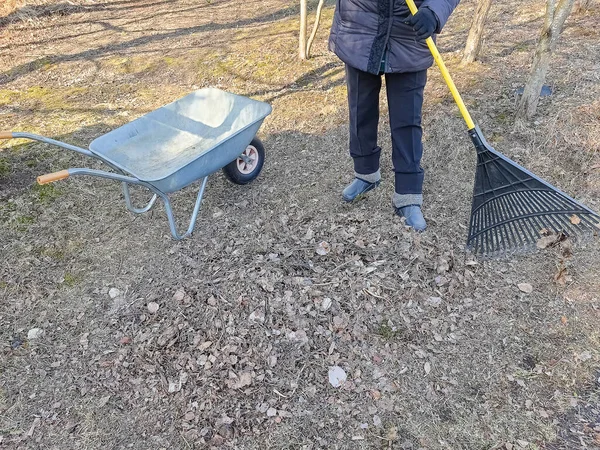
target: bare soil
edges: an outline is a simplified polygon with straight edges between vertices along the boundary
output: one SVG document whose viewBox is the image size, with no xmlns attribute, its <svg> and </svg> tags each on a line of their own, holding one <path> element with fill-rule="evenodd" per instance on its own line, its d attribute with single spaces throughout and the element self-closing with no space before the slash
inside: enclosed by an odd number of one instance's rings
<svg viewBox="0 0 600 450">
<path fill-rule="evenodd" d="M 2 129 L 39 133 L 85 147 L 97 136 L 200 87 L 213 86 L 270 102 L 275 109 L 260 132 L 268 153 L 262 176 L 248 186 L 231 185 L 220 173 L 211 177 L 194 236 L 181 242 L 172 241 L 161 205 L 142 217 L 127 212 L 117 183 L 81 177 L 39 188 L 35 176 L 69 167 L 100 167 L 99 163 L 46 145 L 16 140 L 0 144 L 0 448 L 96 449 L 201 448 L 600 449 L 600 264 L 598 239 L 573 244 L 573 256 L 564 245 L 530 254 L 492 260 L 475 259 L 464 250 L 476 160 L 463 123 L 436 69 L 431 69 L 425 104 L 425 213 L 431 227 L 420 235 L 407 230 L 391 208 L 393 185 L 385 99 L 382 93 L 383 184 L 353 206 L 341 203 L 340 190 L 353 176 L 347 149 L 346 111 L 343 66 L 325 47 L 333 8 L 327 8 L 311 61 L 296 59 L 297 4 L 278 0 L 113 0 L 24 4 L 0 19 L 0 113 Z M 463 0 L 438 42 L 471 111 L 490 141 L 501 151 L 596 210 L 600 210 L 600 83 L 598 7 L 570 17 L 547 80 L 554 94 L 542 100 L 535 122 L 514 125 L 515 91 L 525 83 L 546 2 L 509 0 L 493 5 L 481 61 L 465 67 L 459 64 L 475 1 Z M 175 196 L 176 214 L 182 220 L 190 214 L 196 192 L 192 186 Z M 344 368 L 348 380 L 338 389 L 329 384 L 328 371 L 333 365 Z M 148 196 L 136 191 L 140 204 Z"/>
</svg>

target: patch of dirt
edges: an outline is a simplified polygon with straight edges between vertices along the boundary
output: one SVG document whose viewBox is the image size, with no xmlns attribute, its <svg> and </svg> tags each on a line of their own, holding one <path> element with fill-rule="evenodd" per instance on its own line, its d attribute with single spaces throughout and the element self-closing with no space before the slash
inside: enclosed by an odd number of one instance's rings
<svg viewBox="0 0 600 450">
<path fill-rule="evenodd" d="M 268 155 L 262 175 L 249 186 L 234 186 L 220 174 L 211 177 L 193 238 L 173 242 L 161 205 L 142 217 L 127 213 L 117 183 L 80 177 L 43 188 L 34 185 L 36 175 L 69 167 L 101 168 L 100 163 L 46 145 L 10 140 L 0 148 L 0 444 L 10 448 L 395 448 L 406 449 L 593 448 L 598 445 L 600 266 L 597 240 L 553 247 L 536 253 L 497 260 L 476 260 L 464 251 L 476 158 L 457 111 L 436 69 L 431 69 L 425 104 L 426 234 L 409 232 L 390 207 L 393 190 L 388 122 L 382 114 L 383 185 L 352 206 L 340 202 L 340 189 L 353 177 L 348 154 L 343 66 L 325 48 L 332 8 L 328 9 L 310 62 L 296 59 L 297 6 L 281 1 L 113 1 L 75 4 L 68 14 L 51 14 L 32 20 L 11 20 L 0 25 L 0 111 L 4 127 L 47 135 L 84 147 L 101 134 L 202 86 L 214 86 L 271 102 L 274 109 L 260 132 Z M 595 209 L 600 210 L 599 123 L 597 42 L 588 38 L 598 19 L 593 9 L 570 18 L 548 79 L 556 94 L 543 100 L 535 123 L 514 127 L 515 90 L 525 82 L 545 2 L 536 2 L 523 16 L 513 0 L 494 6 L 482 62 L 458 67 L 474 1 L 463 1 L 438 41 L 459 88 L 488 139 L 501 151 Z M 175 213 L 182 223 L 190 215 L 196 193 L 192 187 L 174 195 Z M 338 389 L 329 384 L 328 373 L 332 366 L 342 367 L 348 378 Z M 147 194 L 135 191 L 136 204 L 147 200 Z"/>
</svg>

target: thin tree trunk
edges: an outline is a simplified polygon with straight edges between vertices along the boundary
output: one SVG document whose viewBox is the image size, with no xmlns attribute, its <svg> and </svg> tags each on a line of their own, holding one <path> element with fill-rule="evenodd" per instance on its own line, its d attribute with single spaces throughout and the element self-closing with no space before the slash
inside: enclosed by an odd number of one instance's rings
<svg viewBox="0 0 600 450">
<path fill-rule="evenodd" d="M 552 54 L 554 51 L 565 22 L 573 8 L 574 0 L 547 0 L 546 15 L 532 67 L 532 69 L 517 110 L 517 117 L 523 119 L 523 118 L 530 119 L 535 115 L 541 91 L 547 75 Z"/>
<path fill-rule="evenodd" d="M 470 63 L 476 60 L 480 51 L 487 18 L 493 0 L 479 0 L 477 7 L 469 33 L 466 44 L 462 61 L 464 63 Z"/>
<path fill-rule="evenodd" d="M 306 42 L 307 26 L 307 0 L 300 0 L 300 25 L 299 48 L 299 57 L 303 60 L 307 59 L 307 46 Z"/>
<path fill-rule="evenodd" d="M 315 21 L 314 23 L 312 32 L 308 40 L 306 52 L 306 58 L 310 58 L 311 49 L 316 35 L 319 28 L 322 11 L 323 7 L 325 3 L 325 0 L 320 0 L 317 8 Z"/>
</svg>

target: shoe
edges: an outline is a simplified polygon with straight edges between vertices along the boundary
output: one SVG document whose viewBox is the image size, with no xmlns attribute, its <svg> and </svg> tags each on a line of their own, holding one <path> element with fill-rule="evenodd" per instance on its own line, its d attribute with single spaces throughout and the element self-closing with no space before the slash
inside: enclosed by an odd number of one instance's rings
<svg viewBox="0 0 600 450">
<path fill-rule="evenodd" d="M 343 191 L 342 196 L 344 201 L 348 202 L 352 202 L 358 197 L 374 189 L 379 186 L 380 180 L 373 183 L 370 183 L 359 178 L 355 178 Z"/>
<path fill-rule="evenodd" d="M 420 232 L 425 231 L 426 227 L 426 222 L 423 216 L 420 205 L 410 205 L 399 208 L 395 208 L 397 215 L 406 219 L 406 225 L 413 228 L 416 231 Z"/>
</svg>

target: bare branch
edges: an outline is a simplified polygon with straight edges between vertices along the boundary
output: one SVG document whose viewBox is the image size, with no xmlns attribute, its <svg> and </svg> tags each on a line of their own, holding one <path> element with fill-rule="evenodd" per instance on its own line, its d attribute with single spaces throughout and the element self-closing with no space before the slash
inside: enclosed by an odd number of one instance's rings
<svg viewBox="0 0 600 450">
<path fill-rule="evenodd" d="M 306 43 L 307 25 L 307 0 L 300 0 L 300 25 L 299 48 L 299 56 L 301 60 L 307 59 L 307 47 Z"/>
<path fill-rule="evenodd" d="M 322 11 L 326 0 L 319 0 L 319 3 L 317 7 L 316 17 L 314 23 L 312 32 L 308 40 L 306 52 L 306 57 L 310 59 L 311 48 L 319 28 Z"/>
<path fill-rule="evenodd" d="M 477 7 L 469 33 L 465 47 L 462 63 L 470 63 L 476 60 L 479 54 L 481 48 L 482 40 L 485 29 L 485 25 L 492 1 L 490 0 L 479 0 Z"/>
</svg>

